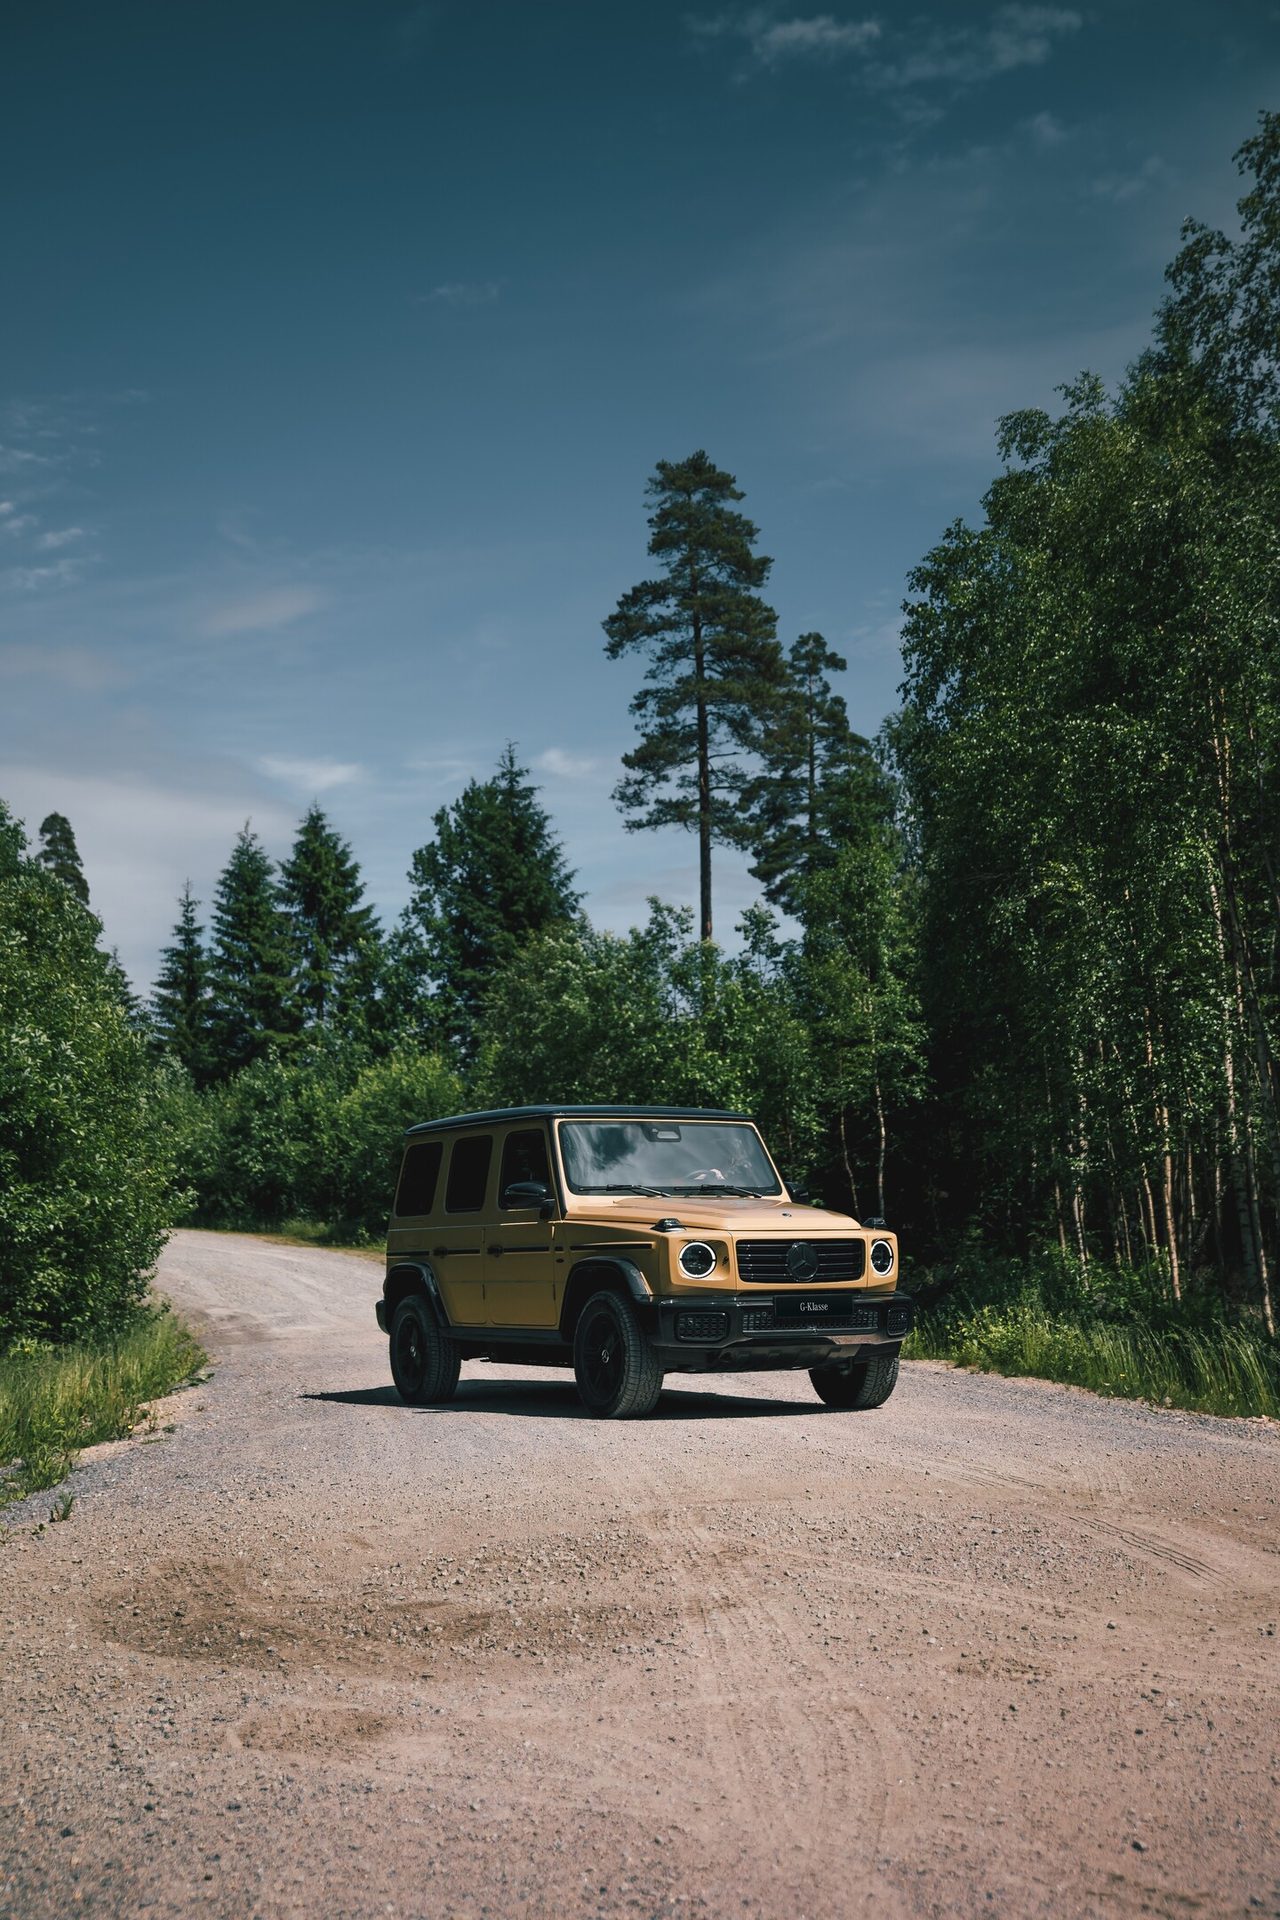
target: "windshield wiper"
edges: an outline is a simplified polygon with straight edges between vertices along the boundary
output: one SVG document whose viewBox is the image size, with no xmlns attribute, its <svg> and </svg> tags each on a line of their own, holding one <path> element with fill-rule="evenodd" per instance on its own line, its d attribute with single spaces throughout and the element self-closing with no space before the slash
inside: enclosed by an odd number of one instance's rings
<svg viewBox="0 0 1280 1920">
<path fill-rule="evenodd" d="M 669 1190 L 655 1187 L 628 1183 L 586 1187 L 579 1190 L 587 1193 L 622 1194 L 631 1194 L 649 1197 L 663 1197 Z"/>
<path fill-rule="evenodd" d="M 693 1186 L 682 1186 L 671 1188 L 672 1192 L 690 1194 L 721 1194 L 742 1197 L 762 1198 L 767 1196 L 755 1188 L 717 1182 Z"/>
</svg>

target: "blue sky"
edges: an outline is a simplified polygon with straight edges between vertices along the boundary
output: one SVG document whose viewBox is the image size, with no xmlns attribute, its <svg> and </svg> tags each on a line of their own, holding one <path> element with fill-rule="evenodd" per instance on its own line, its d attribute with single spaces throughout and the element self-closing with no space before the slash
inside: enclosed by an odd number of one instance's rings
<svg viewBox="0 0 1280 1920">
<path fill-rule="evenodd" d="M 625 929 L 650 893 L 694 899 L 694 846 L 683 834 L 625 834 L 611 802 L 638 666 L 604 659 L 599 621 L 646 568 L 643 486 L 656 461 L 703 448 L 737 475 L 775 565 L 770 587 L 784 640 L 816 627 L 850 659 L 845 691 L 855 723 L 872 733 L 896 702 L 898 613 L 907 571 L 956 515 L 973 516 L 994 468 L 993 421 L 1088 367 L 1113 380 L 1144 341 L 1184 214 L 1230 225 L 1238 187 L 1230 157 L 1264 106 L 1280 105 L 1280 12 L 1270 4 L 799 6 L 347 3 L 343 0 L 190 6 L 67 3 L 10 9 L 0 79 L 0 122 L 8 139 L 0 300 L 0 793 L 33 827 L 53 807 L 72 818 L 107 935 L 140 985 L 149 982 L 187 876 L 204 903 L 246 816 L 278 855 L 313 797 L 351 840 L 385 918 L 403 904 L 408 856 L 469 776 L 488 774 L 508 738 L 533 769 L 598 923 Z M 755 892 L 739 860 L 720 856 L 715 907 L 724 934 Z"/>
</svg>

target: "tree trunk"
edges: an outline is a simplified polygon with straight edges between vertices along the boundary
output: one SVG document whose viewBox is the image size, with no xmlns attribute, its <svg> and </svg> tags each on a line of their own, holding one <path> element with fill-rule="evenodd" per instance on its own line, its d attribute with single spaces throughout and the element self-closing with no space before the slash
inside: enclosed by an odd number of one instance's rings
<svg viewBox="0 0 1280 1920">
<path fill-rule="evenodd" d="M 704 690 L 705 662 L 705 646 L 700 617 L 695 614 L 693 621 L 695 673 L 697 683 L 696 726 L 700 911 L 700 939 L 711 942 L 713 936 L 712 905 L 712 821 L 709 722 Z"/>
</svg>

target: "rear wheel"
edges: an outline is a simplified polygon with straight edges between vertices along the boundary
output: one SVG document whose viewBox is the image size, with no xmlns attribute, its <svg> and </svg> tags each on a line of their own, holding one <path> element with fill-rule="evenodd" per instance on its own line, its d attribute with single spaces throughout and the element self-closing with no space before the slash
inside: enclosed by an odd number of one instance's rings
<svg viewBox="0 0 1280 1920">
<path fill-rule="evenodd" d="M 589 1298 L 578 1320 L 574 1340 L 574 1367 L 579 1393 L 588 1410 L 597 1417 L 614 1419 L 642 1417 L 652 1412 L 659 1400 L 664 1374 L 629 1302 L 609 1292 L 601 1292 Z"/>
<path fill-rule="evenodd" d="M 456 1388 L 460 1371 L 460 1356 L 455 1342 L 442 1331 L 428 1303 L 420 1295 L 414 1294 L 402 1300 L 395 1309 L 390 1332 L 390 1366 L 395 1386 L 405 1403 L 421 1405 L 437 1404 L 450 1400 Z"/>
<path fill-rule="evenodd" d="M 898 1380 L 899 1360 L 897 1352 L 887 1356 L 874 1356 L 868 1360 L 841 1367 L 832 1366 L 810 1369 L 810 1378 L 818 1396 L 830 1407 L 848 1410 L 869 1410 L 882 1406 L 893 1392 Z"/>
</svg>

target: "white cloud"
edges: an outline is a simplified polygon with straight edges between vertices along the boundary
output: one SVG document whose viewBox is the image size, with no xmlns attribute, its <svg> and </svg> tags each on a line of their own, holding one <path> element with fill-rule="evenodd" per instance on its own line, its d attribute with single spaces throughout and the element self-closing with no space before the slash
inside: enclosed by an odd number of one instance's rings
<svg viewBox="0 0 1280 1920">
<path fill-rule="evenodd" d="M 3 795 L 30 834 L 47 812 L 59 810 L 71 820 L 88 879 L 92 909 L 103 920 L 105 944 L 119 949 L 122 962 L 138 990 L 149 991 L 159 950 L 166 944 L 177 917 L 177 898 L 188 876 L 204 905 L 201 917 L 207 925 L 212 888 L 250 811 L 255 828 L 270 845 L 287 846 L 294 827 L 289 813 L 253 802 L 234 792 L 218 796 L 184 791 L 179 785 L 127 774 L 85 774 L 48 765 L 37 766 L 5 765 Z"/>
<path fill-rule="evenodd" d="M 25 678 L 46 679 L 71 691 L 82 692 L 97 692 L 123 683 L 128 677 L 116 661 L 87 647 L 16 644 L 0 648 L 0 680 L 15 680 Z"/>
<path fill-rule="evenodd" d="M 881 37 L 882 27 L 874 20 L 839 20 L 829 13 L 776 19 L 763 9 L 752 9 L 744 13 L 694 18 L 688 23 L 695 36 L 708 39 L 727 38 L 745 41 L 754 60 L 761 66 L 775 67 L 788 60 L 832 61 L 862 53 Z"/>
<path fill-rule="evenodd" d="M 1122 203 L 1144 192 L 1151 186 L 1166 177 L 1168 171 L 1161 157 L 1152 154 L 1137 169 L 1129 174 L 1114 174 L 1096 178 L 1092 183 L 1092 191 L 1097 196 L 1118 203 Z"/>
<path fill-rule="evenodd" d="M 265 589 L 247 597 L 226 604 L 206 614 L 199 630 L 207 637 L 218 637 L 245 632 L 271 631 L 288 625 L 326 605 L 326 596 L 314 589 L 300 586 Z"/>
<path fill-rule="evenodd" d="M 363 769 L 359 764 L 320 759 L 263 756 L 255 762 L 260 771 L 271 778 L 301 790 L 317 794 L 358 781 L 363 777 Z"/>
<path fill-rule="evenodd" d="M 501 283 L 496 281 L 468 282 L 459 281 L 439 284 L 423 297 L 426 303 L 458 308 L 469 308 L 491 303 L 497 300 L 501 291 Z"/>
<path fill-rule="evenodd" d="M 46 551 L 58 549 L 84 537 L 85 530 L 77 526 L 49 530 L 39 536 L 36 542 L 39 548 Z"/>
<path fill-rule="evenodd" d="M 1045 149 L 1055 148 L 1068 140 L 1069 136 L 1067 129 L 1048 111 L 1041 111 L 1024 123 L 1027 132 L 1035 144 Z"/>
<path fill-rule="evenodd" d="M 50 586 L 69 585 L 79 578 L 83 570 L 79 562 L 71 559 L 63 559 L 47 566 L 17 567 L 9 569 L 0 576 L 0 581 L 24 593 L 34 592 Z"/>
<path fill-rule="evenodd" d="M 38 518 L 30 513 L 15 513 L 10 502 L 5 504 L 6 511 L 0 525 L 5 533 L 16 536 L 36 526 Z"/>
<path fill-rule="evenodd" d="M 37 454 L 28 449 L 17 447 L 10 444 L 0 444 L 0 473 L 19 473 L 34 467 L 44 467 L 54 464 L 53 460 L 49 457 Z"/>
<path fill-rule="evenodd" d="M 577 754 L 553 746 L 540 754 L 533 761 L 534 769 L 554 777 L 573 780 L 586 778 L 595 773 L 602 764 L 598 758 Z"/>
</svg>

